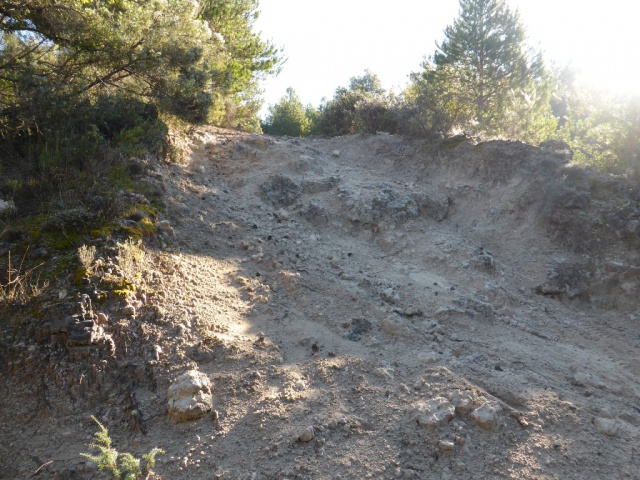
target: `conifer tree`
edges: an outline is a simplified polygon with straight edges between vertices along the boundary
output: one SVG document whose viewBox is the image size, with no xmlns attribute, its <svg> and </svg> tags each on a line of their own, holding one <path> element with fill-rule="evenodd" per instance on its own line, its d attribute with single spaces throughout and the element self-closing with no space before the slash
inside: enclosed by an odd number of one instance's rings
<svg viewBox="0 0 640 480">
<path fill-rule="evenodd" d="M 518 12 L 512 12 L 503 0 L 461 0 L 459 17 L 445 29 L 445 39 L 438 47 L 433 59 L 440 81 L 449 84 L 450 89 L 458 92 L 459 102 L 466 106 L 471 124 L 476 124 L 480 130 L 495 130 L 496 122 L 500 120 L 509 108 L 515 93 L 527 90 L 544 74 L 541 56 L 534 54 L 525 47 L 525 30 L 520 22 Z"/>
<path fill-rule="evenodd" d="M 273 135 L 284 135 L 296 137 L 305 136 L 309 134 L 310 126 L 310 121 L 304 106 L 293 88 L 289 87 L 284 95 L 278 103 L 269 107 L 269 115 L 263 129 L 267 133 Z"/>
</svg>

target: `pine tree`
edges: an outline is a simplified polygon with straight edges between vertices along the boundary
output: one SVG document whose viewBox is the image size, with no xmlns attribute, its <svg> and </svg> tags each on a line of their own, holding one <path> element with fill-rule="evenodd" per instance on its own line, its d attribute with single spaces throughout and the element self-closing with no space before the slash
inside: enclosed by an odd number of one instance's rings
<svg viewBox="0 0 640 480">
<path fill-rule="evenodd" d="M 439 45 L 433 59 L 438 75 L 461 95 L 460 101 L 468 108 L 471 124 L 477 124 L 480 130 L 495 130 L 495 122 L 504 116 L 514 97 L 513 92 L 525 91 L 542 76 L 543 70 L 541 55 L 535 55 L 525 47 L 525 30 L 520 22 L 518 12 L 512 12 L 503 0 L 461 0 L 459 17 L 445 29 L 445 40 Z"/>
<path fill-rule="evenodd" d="M 227 103 L 238 110 L 251 106 L 254 115 L 259 107 L 250 102 L 256 95 L 259 79 L 278 70 L 280 59 L 277 50 L 253 31 L 253 23 L 258 14 L 258 0 L 0 0 L 0 133 L 42 131 L 43 125 L 52 124 L 51 112 L 59 112 L 64 107 L 75 112 L 81 102 L 93 102 L 101 95 L 135 98 L 192 121 L 220 121 Z"/>
<path fill-rule="evenodd" d="M 310 121 L 307 115 L 307 111 L 293 88 L 289 87 L 284 95 L 278 103 L 269 107 L 269 115 L 266 123 L 263 127 L 265 133 L 276 135 L 286 135 L 296 137 L 305 136 L 309 134 L 310 126 Z"/>
</svg>

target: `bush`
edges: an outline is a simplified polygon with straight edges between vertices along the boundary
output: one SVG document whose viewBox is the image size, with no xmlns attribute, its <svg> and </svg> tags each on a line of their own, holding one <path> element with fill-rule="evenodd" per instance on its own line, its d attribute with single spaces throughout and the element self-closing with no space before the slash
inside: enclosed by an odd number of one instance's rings
<svg viewBox="0 0 640 480">
<path fill-rule="evenodd" d="M 366 70 L 363 76 L 351 78 L 349 88 L 340 87 L 335 91 L 334 98 L 320 106 L 317 123 L 313 129 L 322 135 L 333 136 L 360 132 L 373 133 L 380 131 L 396 132 L 396 121 L 394 111 L 393 102 L 381 86 L 379 78 L 374 74 Z"/>
<path fill-rule="evenodd" d="M 99 469 L 108 473 L 114 480 L 137 480 L 152 473 L 152 470 L 155 465 L 155 457 L 159 454 L 164 454 L 165 452 L 158 448 L 153 448 L 150 452 L 138 459 L 129 453 L 119 453 L 112 445 L 112 441 L 107 430 L 93 415 L 92 418 L 97 424 L 100 430 L 94 434 L 95 442 L 89 445 L 89 446 L 100 451 L 95 455 L 81 453 L 82 456 L 96 463 Z"/>
<path fill-rule="evenodd" d="M 265 133 L 273 135 L 283 136 L 302 137 L 310 133 L 311 122 L 307 115 L 305 108 L 297 95 L 292 88 L 288 88 L 286 95 L 282 97 L 278 103 L 269 107 L 269 114 L 266 121 L 262 127 Z"/>
<path fill-rule="evenodd" d="M 356 103 L 355 108 L 352 130 L 360 132 L 370 133 L 374 134 L 381 131 L 393 134 L 396 133 L 398 127 L 397 112 L 397 107 L 390 98 L 380 95 L 370 95 L 363 98 Z"/>
</svg>

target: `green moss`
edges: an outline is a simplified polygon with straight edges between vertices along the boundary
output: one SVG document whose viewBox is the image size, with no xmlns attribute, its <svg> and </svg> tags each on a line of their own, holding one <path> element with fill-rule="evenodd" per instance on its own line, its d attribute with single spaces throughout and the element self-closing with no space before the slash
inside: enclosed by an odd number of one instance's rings
<svg viewBox="0 0 640 480">
<path fill-rule="evenodd" d="M 448 138 L 444 139 L 441 143 L 440 141 L 440 147 L 452 149 L 458 146 L 464 142 L 469 138 L 464 135 L 455 135 L 455 136 Z"/>
<path fill-rule="evenodd" d="M 125 233 L 128 237 L 131 237 L 135 239 L 141 239 L 143 235 L 142 228 L 139 224 L 136 223 L 135 225 L 123 225 L 120 227 L 121 231 Z"/>
<path fill-rule="evenodd" d="M 135 184 L 133 179 L 130 174 L 129 168 L 125 165 L 119 165 L 110 170 L 108 175 L 109 183 L 115 187 L 127 191 L 133 191 Z"/>
<path fill-rule="evenodd" d="M 101 285 L 107 290 L 111 292 L 115 295 L 119 297 L 125 298 L 132 293 L 136 293 L 137 289 L 134 283 L 122 277 L 118 277 L 113 275 L 105 275 L 102 279 Z"/>
<path fill-rule="evenodd" d="M 158 230 L 157 226 L 148 218 L 143 218 L 139 223 L 141 226 L 142 232 L 144 237 L 150 237 L 156 235 Z"/>
<path fill-rule="evenodd" d="M 142 239 L 144 237 L 151 237 L 157 234 L 158 229 L 154 222 L 150 218 L 144 217 L 139 221 L 134 224 L 124 225 L 120 226 L 121 231 L 125 233 L 129 237 L 138 240 Z"/>
<path fill-rule="evenodd" d="M 90 230 L 89 235 L 93 238 L 103 238 L 107 239 L 108 238 L 112 235 L 113 231 L 113 225 L 109 224 L 110 225 L 105 225 L 95 229 Z"/>
<path fill-rule="evenodd" d="M 82 267 L 77 268 L 73 279 L 72 284 L 77 287 L 83 286 L 82 285 L 82 280 L 86 278 L 88 278 L 87 271 L 85 267 L 81 266 Z"/>
<path fill-rule="evenodd" d="M 152 205 L 142 204 L 138 205 L 138 209 L 143 211 L 147 214 L 148 218 L 152 219 L 154 222 L 157 221 L 157 209 L 155 209 Z"/>
<path fill-rule="evenodd" d="M 43 233 L 41 238 L 49 248 L 58 251 L 65 251 L 71 249 L 76 249 L 78 245 L 83 242 L 83 237 L 77 232 L 68 232 L 48 231 Z"/>
<path fill-rule="evenodd" d="M 116 296 L 124 299 L 128 298 L 131 293 L 136 293 L 136 290 L 134 285 L 132 289 L 123 289 L 113 290 L 112 293 Z"/>
</svg>

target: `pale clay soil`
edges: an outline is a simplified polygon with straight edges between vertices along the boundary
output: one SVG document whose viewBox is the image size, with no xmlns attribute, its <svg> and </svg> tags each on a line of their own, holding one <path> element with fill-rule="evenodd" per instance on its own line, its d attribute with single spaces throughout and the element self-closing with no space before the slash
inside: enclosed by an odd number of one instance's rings
<svg viewBox="0 0 640 480">
<path fill-rule="evenodd" d="M 438 150 L 395 136 L 383 135 L 312 139 L 273 138 L 205 128 L 194 132 L 184 144 L 183 161 L 153 165 L 150 176 L 163 187 L 167 209 L 164 215 L 176 233 L 147 243 L 142 279 L 157 294 L 139 303 L 137 316 L 127 316 L 111 307 L 106 328 L 115 339 L 115 359 L 106 353 L 51 354 L 44 364 L 32 358 L 39 350 L 53 347 L 21 345 L 30 353 L 2 375 L 0 409 L 0 478 L 107 478 L 81 457 L 96 430 L 91 414 L 108 426 L 117 449 L 140 455 L 157 446 L 163 449 L 154 472 L 163 479 L 640 479 L 639 334 L 635 283 L 609 292 L 605 309 L 600 299 L 536 294 L 557 264 L 579 258 L 549 231 L 544 165 L 494 169 L 489 162 L 476 168 L 463 163 L 473 145 Z M 177 424 L 167 414 L 167 390 L 172 380 L 191 368 L 207 374 L 213 386 L 213 409 L 203 419 Z M 456 413 L 429 421 L 435 404 Z M 127 418 L 134 409 L 142 414 L 143 426 Z M 486 421 L 478 420 L 477 409 L 489 413 Z M 74 366 L 81 361 L 90 366 L 81 371 Z"/>
</svg>

